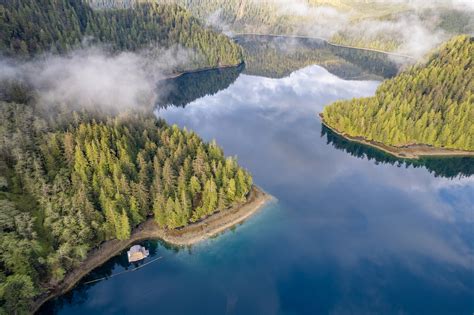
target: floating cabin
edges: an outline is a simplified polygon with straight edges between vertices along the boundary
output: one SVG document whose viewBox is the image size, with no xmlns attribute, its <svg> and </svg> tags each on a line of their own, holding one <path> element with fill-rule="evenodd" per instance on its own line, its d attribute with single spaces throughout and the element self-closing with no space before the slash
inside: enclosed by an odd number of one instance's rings
<svg viewBox="0 0 474 315">
<path fill-rule="evenodd" d="M 129 251 L 127 251 L 128 261 L 131 262 L 136 262 L 142 260 L 147 257 L 149 256 L 149 252 L 146 248 L 139 245 L 135 245 L 131 247 Z"/>
</svg>

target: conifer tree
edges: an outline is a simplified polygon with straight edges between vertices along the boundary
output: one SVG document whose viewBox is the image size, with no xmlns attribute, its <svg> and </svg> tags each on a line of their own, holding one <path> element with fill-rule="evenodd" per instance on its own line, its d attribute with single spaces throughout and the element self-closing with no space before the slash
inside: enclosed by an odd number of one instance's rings
<svg viewBox="0 0 474 315">
<path fill-rule="evenodd" d="M 120 223 L 118 227 L 117 234 L 117 238 L 121 240 L 129 239 L 130 237 L 131 230 L 128 217 L 126 212 L 123 208 L 120 218 Z"/>
<path fill-rule="evenodd" d="M 454 38 L 446 43 L 430 56 L 425 64 L 418 64 L 406 70 L 393 79 L 387 80 L 380 85 L 374 97 L 335 102 L 325 108 L 323 114 L 325 123 L 340 132 L 353 137 L 362 137 L 370 141 L 376 141 L 390 146 L 399 147 L 424 144 L 439 148 L 454 149 L 469 151 L 474 151 L 474 96 L 473 92 L 474 72 L 472 68 L 472 57 L 474 53 L 474 41 L 471 36 L 463 35 Z"/>
</svg>

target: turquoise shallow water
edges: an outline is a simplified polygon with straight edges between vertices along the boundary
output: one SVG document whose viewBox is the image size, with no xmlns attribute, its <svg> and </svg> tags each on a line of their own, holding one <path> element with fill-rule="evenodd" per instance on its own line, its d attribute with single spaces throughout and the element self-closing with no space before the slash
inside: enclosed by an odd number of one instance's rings
<svg viewBox="0 0 474 315">
<path fill-rule="evenodd" d="M 379 83 L 374 81 L 348 81 L 340 79 L 317 65 L 294 72 L 283 80 L 242 75 L 206 96 L 180 97 L 187 102 L 185 107 L 169 107 L 157 111 L 157 115 L 172 123 L 194 130 L 206 140 L 216 139 L 228 155 L 237 155 L 240 163 L 251 171 L 257 184 L 277 198 L 244 224 L 215 238 L 188 248 L 176 249 L 156 241 L 146 243 L 152 250 L 152 259 L 163 256 L 160 260 L 141 269 L 89 285 L 81 284 L 72 292 L 45 305 L 43 313 L 72 314 L 405 314 L 472 314 L 474 307 L 474 165 L 473 159 L 429 159 L 412 164 L 394 159 L 374 150 L 347 142 L 323 128 L 317 115 L 325 105 L 335 100 L 372 95 Z M 128 267 L 125 252 L 92 273 L 85 281 L 120 272 Z M 187 91 L 179 80 L 173 83 L 178 95 Z"/>
</svg>

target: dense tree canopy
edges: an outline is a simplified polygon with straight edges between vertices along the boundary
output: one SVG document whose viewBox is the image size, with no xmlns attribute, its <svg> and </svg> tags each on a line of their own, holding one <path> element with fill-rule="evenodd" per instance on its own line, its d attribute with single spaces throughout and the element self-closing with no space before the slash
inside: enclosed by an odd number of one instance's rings
<svg viewBox="0 0 474 315">
<path fill-rule="evenodd" d="M 133 228 L 152 215 L 161 227 L 171 229 L 181 227 L 246 200 L 252 184 L 252 179 L 248 172 L 239 167 L 235 158 L 226 158 L 215 142 L 204 143 L 195 133 L 180 129 L 146 114 L 122 114 L 114 118 L 103 117 L 82 112 L 73 114 L 67 121 L 54 123 L 45 120 L 32 105 L 8 103 L 2 102 L 0 109 L 0 312 L 13 313 L 14 308 L 21 312 L 27 309 L 29 301 L 46 286 L 56 284 L 70 270 L 86 257 L 89 250 L 108 239 L 128 239 Z"/>
<path fill-rule="evenodd" d="M 324 120 L 330 127 L 351 136 L 357 136 L 394 146 L 403 146 L 417 144 L 424 144 L 440 147 L 474 151 L 474 71 L 473 67 L 474 45 L 474 39 L 468 36 L 459 36 L 452 39 L 431 55 L 426 63 L 411 67 L 394 78 L 386 81 L 380 85 L 374 97 L 335 102 L 323 110 Z"/>
<path fill-rule="evenodd" d="M 474 19 L 471 14 L 460 6 L 450 5 L 442 1 L 426 1 L 429 5 L 423 6 L 413 6 L 409 0 L 403 1 L 357 0 L 300 0 L 293 6 L 291 1 L 260 0 L 256 1 L 228 0 L 87 0 L 95 6 L 108 8 L 113 7 L 126 8 L 136 3 L 153 2 L 178 4 L 189 10 L 193 15 L 220 29 L 229 30 L 236 33 L 294 34 L 325 37 L 333 43 L 358 47 L 389 51 L 397 50 L 403 48 L 407 40 L 406 29 L 418 24 L 402 27 L 409 21 L 418 21 L 430 31 L 451 34 L 473 33 L 474 29 Z"/>
<path fill-rule="evenodd" d="M 212 67 L 224 65 L 236 65 L 242 61 L 240 47 L 224 35 L 206 28 L 185 10 L 177 5 L 139 4 L 129 8 L 119 9 L 94 10 L 80 0 L 48 0 L 30 1 L 12 0 L 0 2 L 0 50 L 7 54 L 13 55 L 31 56 L 40 52 L 49 51 L 63 53 L 80 46 L 84 41 L 106 43 L 116 50 L 135 50 L 155 45 L 162 47 L 168 47 L 178 45 L 194 50 L 197 54 L 191 64 L 195 67 Z"/>
<path fill-rule="evenodd" d="M 367 15 L 363 14 L 361 18 L 355 18 L 349 26 L 340 30 L 331 37 L 331 42 L 339 44 L 388 51 L 395 51 L 403 47 L 405 43 L 403 33 L 405 29 L 396 27 L 379 29 L 378 31 L 373 23 L 367 23 L 366 27 L 350 27 L 352 25 L 372 19 L 377 22 L 383 23 L 386 22 L 397 24 L 402 24 L 409 20 L 417 20 L 425 27 L 431 31 L 444 33 L 452 35 L 461 34 L 468 34 L 474 32 L 474 19 L 468 10 L 463 10 L 462 6 L 450 8 L 442 5 L 434 8 L 421 8 L 417 10 L 413 10 L 413 8 L 397 5 L 394 1 L 391 8 L 388 1 L 383 2 L 379 1 L 378 5 L 384 6 L 385 8 L 377 7 L 376 1 L 367 1 L 364 6 L 359 2 L 353 2 L 352 7 L 357 9 L 364 13 L 368 10 L 373 12 Z M 432 1 L 431 5 L 436 6 L 435 1 Z"/>
</svg>

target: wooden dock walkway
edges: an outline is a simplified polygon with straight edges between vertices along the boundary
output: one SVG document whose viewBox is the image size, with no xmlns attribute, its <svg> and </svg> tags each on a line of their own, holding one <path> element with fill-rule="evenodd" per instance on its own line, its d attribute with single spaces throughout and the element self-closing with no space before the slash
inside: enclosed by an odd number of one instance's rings
<svg viewBox="0 0 474 315">
<path fill-rule="evenodd" d="M 126 273 L 136 271 L 146 266 L 163 258 L 163 256 L 161 256 L 159 257 L 154 259 L 139 266 L 132 269 L 122 271 L 118 273 L 108 276 L 92 280 L 82 283 L 84 284 L 89 284 L 112 278 Z"/>
</svg>

